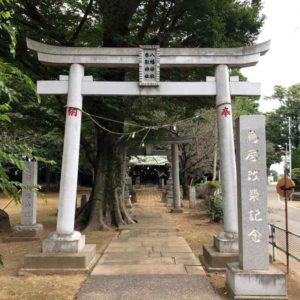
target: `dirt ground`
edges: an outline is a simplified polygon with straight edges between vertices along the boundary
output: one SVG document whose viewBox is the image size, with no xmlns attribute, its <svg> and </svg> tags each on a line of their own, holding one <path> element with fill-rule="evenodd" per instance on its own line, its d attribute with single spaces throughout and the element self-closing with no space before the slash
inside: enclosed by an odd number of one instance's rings
<svg viewBox="0 0 300 300">
<path fill-rule="evenodd" d="M 80 287 L 87 277 L 87 275 L 79 274 L 66 275 L 28 276 L 18 276 L 17 273 L 23 264 L 23 258 L 25 254 L 41 252 L 41 241 L 0 243 L 0 251 L 4 260 L 4 267 L 0 269 L 0 300 L 38 300 L 42 299 L 49 300 L 70 300 L 74 298 Z M 37 222 L 44 225 L 44 230 L 42 235 L 42 239 L 46 238 L 50 232 L 54 231 L 56 223 L 57 201 L 58 194 L 54 193 L 45 194 L 46 199 L 38 198 Z M 87 244 L 97 244 L 97 253 L 101 254 L 107 246 L 110 241 L 118 232 L 113 230 L 102 232 L 85 232 Z M 20 223 L 20 205 L 16 205 L 12 202 L 6 210 L 10 217 L 10 221 L 12 226 Z M 0 208 L 3 208 L 9 201 L 0 195 Z M 82 194 L 88 194 L 89 190 L 80 190 L 78 197 L 78 202 Z M 9 233 L 0 232 L 0 239 L 9 236 Z"/>
<path fill-rule="evenodd" d="M 28 253 L 41 252 L 41 241 L 32 241 L 28 242 L 0 243 L 0 252 L 3 256 L 4 260 L 4 267 L 0 269 L 0 300 L 38 300 L 42 299 L 53 300 L 64 300 L 73 299 L 87 276 L 85 275 L 66 275 L 30 276 L 26 277 L 17 275 L 18 270 L 22 267 L 24 255 Z M 205 211 L 200 209 L 201 205 L 198 199 L 196 209 L 188 209 L 188 201 L 183 201 L 184 205 L 184 214 L 171 214 L 176 221 L 179 228 L 179 234 L 185 238 L 196 255 L 202 254 L 202 244 L 212 244 L 213 235 L 221 231 L 223 225 L 211 223 Z M 46 238 L 50 232 L 55 230 L 57 206 L 57 193 L 50 193 L 46 195 L 46 200 L 38 198 L 38 223 L 42 223 L 44 227 L 42 238 Z M 86 232 L 87 243 L 97 244 L 97 253 L 101 254 L 104 250 L 113 236 L 117 235 L 117 231 L 111 231 L 105 232 Z M 300 299 L 300 275 L 292 271 L 288 276 L 288 287 L 289 299 L 294 300 Z M 212 284 L 225 299 L 227 298 L 225 287 L 225 278 L 224 274 L 213 273 L 208 275 Z M 13 202 L 6 210 L 10 217 L 11 224 L 14 225 L 18 224 L 20 219 L 20 205 L 16 206 Z M 3 208 L 9 201 L 0 196 L 0 208 Z M 88 194 L 89 190 L 80 190 L 78 197 L 78 203 L 82 194 Z M 0 233 L 0 239 L 9 235 L 9 233 Z M 284 270 L 284 265 L 280 263 L 276 263 L 278 267 Z"/>
</svg>

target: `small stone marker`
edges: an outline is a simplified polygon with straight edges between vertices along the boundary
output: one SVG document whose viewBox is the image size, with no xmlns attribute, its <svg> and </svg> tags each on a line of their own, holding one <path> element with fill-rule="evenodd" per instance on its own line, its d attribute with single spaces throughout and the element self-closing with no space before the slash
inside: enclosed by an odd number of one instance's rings
<svg viewBox="0 0 300 300">
<path fill-rule="evenodd" d="M 133 187 L 132 181 L 132 177 L 128 176 L 126 176 L 125 179 L 125 183 L 128 187 L 128 190 L 131 191 L 132 191 Z"/>
<path fill-rule="evenodd" d="M 30 187 L 37 185 L 37 162 L 31 162 L 27 161 L 29 162 L 25 162 L 26 166 L 26 168 L 22 173 L 22 184 L 26 187 L 22 189 L 22 206 L 21 225 L 26 225 L 28 226 L 36 224 L 36 192 L 25 188 L 32 186 Z"/>
<path fill-rule="evenodd" d="M 167 181 L 167 183 L 166 187 L 167 193 L 166 198 L 167 196 L 167 202 L 169 205 L 173 205 L 173 178 L 171 174 L 172 172 L 172 168 L 170 168 L 170 175 Z"/>
<path fill-rule="evenodd" d="M 260 115 L 248 116 L 240 116 L 237 122 L 237 155 L 238 211 L 239 239 L 239 263 L 228 263 L 226 269 L 226 283 L 231 299 L 287 299 L 287 295 L 285 274 L 273 266 L 269 264 L 268 244 L 269 238 L 268 234 L 267 213 L 267 198 L 266 191 L 267 185 L 266 162 L 265 116 Z"/>
<path fill-rule="evenodd" d="M 125 184 L 124 191 L 124 199 L 125 205 L 127 208 L 131 208 L 132 206 L 131 200 L 131 196 L 129 190 L 129 188 L 127 184 Z"/>
<path fill-rule="evenodd" d="M 193 209 L 194 207 L 195 209 L 196 199 L 196 190 L 195 186 L 189 186 L 189 208 Z"/>
<path fill-rule="evenodd" d="M 40 224 L 36 224 L 36 202 L 37 198 L 36 193 L 32 188 L 32 187 L 37 185 L 38 170 L 36 161 L 25 161 L 26 167 L 22 174 L 22 184 L 25 186 L 22 189 L 22 193 L 21 202 L 22 206 L 21 215 L 21 225 L 14 226 L 13 230 L 12 237 L 28 238 L 32 238 L 37 237 L 40 232 L 44 227 Z"/>
</svg>

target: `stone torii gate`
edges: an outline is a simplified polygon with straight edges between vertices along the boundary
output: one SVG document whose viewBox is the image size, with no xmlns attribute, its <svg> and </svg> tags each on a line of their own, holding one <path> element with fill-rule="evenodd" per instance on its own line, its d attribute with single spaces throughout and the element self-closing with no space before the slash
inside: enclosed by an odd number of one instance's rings
<svg viewBox="0 0 300 300">
<path fill-rule="evenodd" d="M 79 156 L 82 100 L 83 96 L 99 95 L 106 96 L 112 95 L 129 96 L 216 96 L 216 107 L 219 132 L 218 139 L 219 140 L 224 209 L 224 233 L 220 234 L 222 241 L 232 246 L 224 247 L 230 252 L 237 247 L 237 238 L 238 225 L 237 216 L 237 198 L 236 167 L 232 120 L 231 95 L 260 96 L 260 83 L 239 82 L 236 77 L 230 79 L 229 72 L 229 67 L 247 67 L 256 65 L 260 57 L 269 50 L 270 41 L 264 43 L 242 48 L 220 48 L 216 49 L 194 48 L 159 48 L 159 46 L 142 46 L 138 48 L 99 48 L 77 47 L 64 47 L 48 45 L 27 39 L 28 48 L 37 52 L 39 61 L 44 64 L 62 67 L 69 66 L 69 76 L 61 76 L 59 81 L 37 81 L 37 92 L 42 95 L 51 94 L 67 94 L 66 119 L 60 190 L 57 224 L 56 232 L 43 242 L 43 253 L 79 253 L 83 251 L 85 244 L 84 236 L 74 230 L 75 204 L 77 185 L 78 162 Z M 173 68 L 175 67 L 215 67 L 215 78 L 208 77 L 206 82 L 159 82 L 160 68 Z M 96 82 L 89 76 L 84 76 L 84 70 L 89 67 L 108 68 L 139 68 L 140 82 Z"/>
<path fill-rule="evenodd" d="M 172 167 L 173 189 L 173 207 L 171 210 L 172 213 L 182 213 L 183 211 L 181 207 L 180 183 L 180 179 L 179 160 L 179 151 L 178 146 L 179 144 L 183 144 L 192 143 L 194 139 L 193 137 L 170 137 L 165 139 L 164 139 L 159 142 L 161 144 L 170 144 L 171 146 L 172 162 Z"/>
</svg>

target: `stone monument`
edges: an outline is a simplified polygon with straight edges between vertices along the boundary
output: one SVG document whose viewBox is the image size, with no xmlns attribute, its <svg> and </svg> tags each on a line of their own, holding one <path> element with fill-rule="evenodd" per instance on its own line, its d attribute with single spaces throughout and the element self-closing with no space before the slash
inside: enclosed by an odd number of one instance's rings
<svg viewBox="0 0 300 300">
<path fill-rule="evenodd" d="M 129 175 L 129 168 L 128 164 L 130 159 L 131 158 L 127 157 L 125 159 L 125 168 L 124 185 L 124 201 L 125 205 L 127 208 L 131 208 L 132 206 L 130 191 L 131 188 L 132 190 L 132 181 L 130 176 Z"/>
<path fill-rule="evenodd" d="M 237 158 L 238 192 L 238 215 L 239 237 L 239 262 L 228 264 L 226 268 L 226 280 L 228 289 L 232 299 L 287 299 L 287 295 L 285 274 L 273 266 L 269 264 L 268 241 L 269 239 L 267 217 L 267 198 L 266 189 L 267 185 L 266 162 L 265 123 L 265 117 L 260 115 L 242 116 L 237 120 Z"/>
<path fill-rule="evenodd" d="M 23 186 L 22 190 L 21 203 L 22 206 L 21 211 L 21 220 L 20 224 L 13 227 L 12 233 L 10 238 L 15 241 L 20 240 L 20 241 L 38 239 L 43 229 L 43 224 L 36 224 L 37 198 L 36 192 L 33 188 L 37 186 L 38 170 L 38 165 L 37 161 L 25 161 L 25 169 L 22 173 L 22 182 Z"/>
<path fill-rule="evenodd" d="M 131 208 L 132 206 L 131 197 L 128 185 L 126 183 L 124 186 L 124 199 L 125 205 L 127 208 Z"/>
<path fill-rule="evenodd" d="M 168 205 L 173 205 L 173 175 L 172 177 L 173 172 L 172 163 L 170 163 L 169 168 L 169 174 L 170 174 L 165 187 L 166 191 L 166 200 Z M 169 157 L 167 158 L 171 161 L 169 158 Z"/>
<path fill-rule="evenodd" d="M 188 194 L 189 198 L 189 208 L 193 209 L 194 207 L 195 209 L 196 199 L 196 190 L 195 186 L 189 186 Z"/>
</svg>

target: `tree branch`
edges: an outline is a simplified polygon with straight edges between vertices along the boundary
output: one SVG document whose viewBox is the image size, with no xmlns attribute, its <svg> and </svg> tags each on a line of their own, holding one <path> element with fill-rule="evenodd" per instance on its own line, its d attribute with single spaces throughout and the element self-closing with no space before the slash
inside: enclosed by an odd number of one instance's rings
<svg viewBox="0 0 300 300">
<path fill-rule="evenodd" d="M 49 35 L 50 36 L 61 44 L 63 45 L 67 45 L 68 44 L 66 39 L 64 35 L 59 33 L 60 32 L 54 29 L 49 23 L 44 21 L 42 17 L 38 11 L 35 5 L 29 1 L 24 1 L 25 13 L 28 16 L 33 20 L 36 21 L 36 25 L 41 27 L 46 30 Z"/>
<path fill-rule="evenodd" d="M 137 35 L 139 41 L 141 41 L 144 37 L 152 21 L 155 14 L 156 9 L 159 3 L 159 0 L 151 0 L 153 1 L 149 1 L 149 3 L 147 9 L 146 8 L 147 13 L 143 23 Z"/>
<path fill-rule="evenodd" d="M 80 32 L 83 27 L 84 23 L 86 22 L 87 18 L 91 11 L 93 5 L 93 1 L 95 0 L 90 0 L 86 9 L 85 13 L 80 22 L 79 25 L 78 25 L 76 30 L 70 40 L 73 43 L 77 38 Z"/>
</svg>

